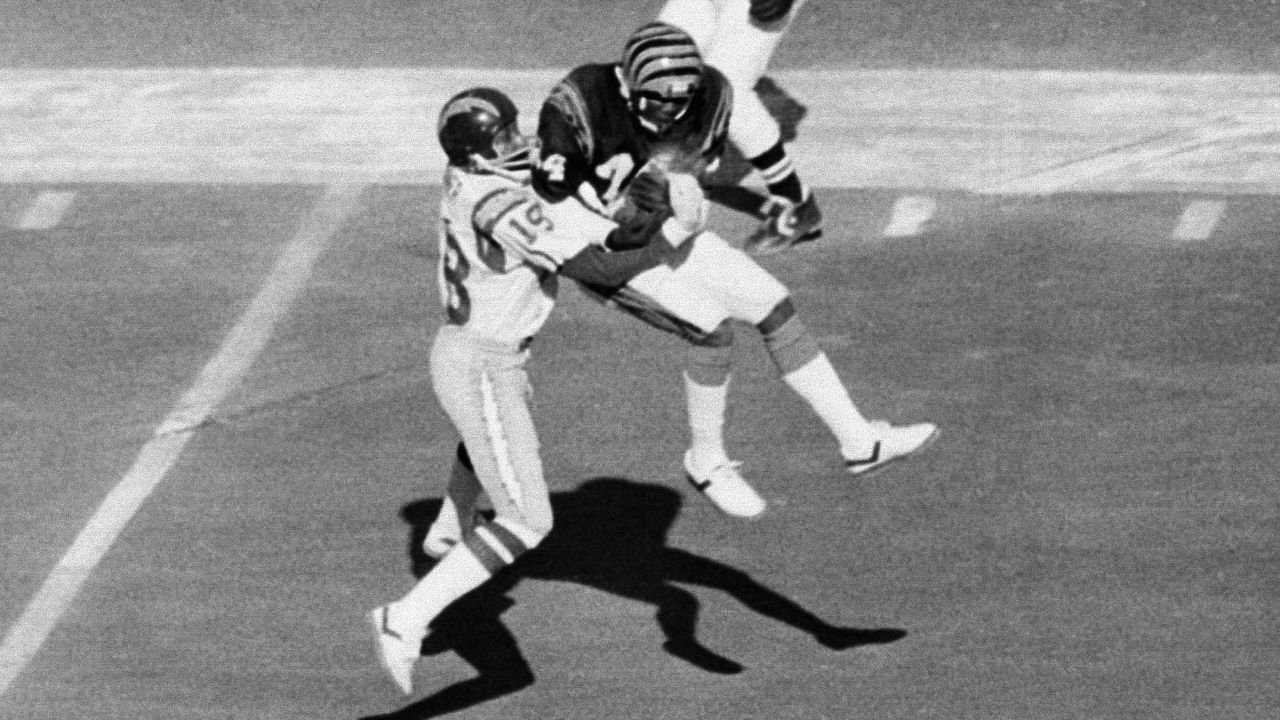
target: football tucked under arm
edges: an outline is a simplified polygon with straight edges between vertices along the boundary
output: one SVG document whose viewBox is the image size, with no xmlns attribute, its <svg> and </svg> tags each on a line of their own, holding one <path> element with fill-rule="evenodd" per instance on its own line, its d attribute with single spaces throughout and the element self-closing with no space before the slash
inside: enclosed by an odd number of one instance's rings
<svg viewBox="0 0 1280 720">
<path fill-rule="evenodd" d="M 709 204 L 696 177 L 690 174 L 665 171 L 650 165 L 636 175 L 626 189 L 622 206 L 614 217 L 621 231 L 610 246 L 618 249 L 637 246 L 647 241 L 652 231 L 651 222 L 657 216 L 664 216 L 663 233 L 669 242 L 677 246 L 686 239 L 702 231 L 705 227 L 709 213 Z"/>
<path fill-rule="evenodd" d="M 668 187 L 668 204 L 674 220 L 680 225 L 680 229 L 691 236 L 701 232 L 706 226 L 709 214 L 709 205 L 698 179 L 693 174 L 677 173 L 666 173 Z"/>
</svg>

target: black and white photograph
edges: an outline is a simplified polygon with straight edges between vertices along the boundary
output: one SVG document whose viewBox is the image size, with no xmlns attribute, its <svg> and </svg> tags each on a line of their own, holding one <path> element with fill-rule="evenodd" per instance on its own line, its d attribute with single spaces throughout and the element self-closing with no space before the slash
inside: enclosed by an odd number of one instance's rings
<svg viewBox="0 0 1280 720">
<path fill-rule="evenodd" d="M 22 720 L 1270 720 L 1280 706 L 1280 0 L 0 0 L 0 719 Z"/>
</svg>

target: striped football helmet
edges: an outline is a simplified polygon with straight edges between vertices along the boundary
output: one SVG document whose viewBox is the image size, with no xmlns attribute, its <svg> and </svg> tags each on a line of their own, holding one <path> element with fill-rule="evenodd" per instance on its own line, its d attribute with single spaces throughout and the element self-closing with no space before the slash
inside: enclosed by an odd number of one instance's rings
<svg viewBox="0 0 1280 720">
<path fill-rule="evenodd" d="M 505 175 L 532 169 L 536 153 L 532 139 L 522 134 L 518 126 L 518 111 L 512 100 L 499 90 L 486 87 L 476 87 L 460 92 L 446 102 L 440 113 L 437 128 L 439 141 L 447 156 L 450 164 L 474 172 L 491 172 Z"/>
<path fill-rule="evenodd" d="M 704 63 L 696 44 L 686 32 L 675 26 L 661 22 L 650 22 L 637 29 L 626 42 L 620 69 L 626 88 L 630 110 L 645 128 L 657 133 L 662 133 L 685 114 L 703 81 Z"/>
</svg>

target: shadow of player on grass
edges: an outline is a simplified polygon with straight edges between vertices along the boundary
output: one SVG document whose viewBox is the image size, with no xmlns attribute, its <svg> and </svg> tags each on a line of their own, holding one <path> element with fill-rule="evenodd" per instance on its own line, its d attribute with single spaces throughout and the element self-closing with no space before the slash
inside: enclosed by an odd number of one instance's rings
<svg viewBox="0 0 1280 720">
<path fill-rule="evenodd" d="M 521 579 L 530 578 L 576 583 L 656 606 L 656 620 L 665 638 L 663 646 L 668 653 L 709 672 L 727 674 L 742 672 L 744 666 L 704 646 L 695 635 L 700 602 L 676 582 L 723 591 L 753 611 L 809 634 L 820 644 L 833 650 L 893 642 L 907 635 L 901 628 L 863 629 L 834 626 L 731 566 L 667 545 L 667 534 L 682 507 L 680 494 L 669 488 L 613 478 L 595 478 L 571 492 L 552 494 L 555 528 L 538 548 L 450 607 L 435 620 L 423 645 L 423 655 L 435 655 L 451 650 L 475 668 L 478 676 L 445 688 L 394 713 L 376 717 L 385 720 L 403 720 L 434 717 L 513 693 L 531 685 L 535 678 L 515 639 L 499 617 L 514 604 L 508 594 Z M 409 549 L 415 575 L 420 577 L 431 565 L 420 544 L 440 505 L 440 500 L 425 500 L 405 506 L 400 515 L 410 526 Z"/>
</svg>

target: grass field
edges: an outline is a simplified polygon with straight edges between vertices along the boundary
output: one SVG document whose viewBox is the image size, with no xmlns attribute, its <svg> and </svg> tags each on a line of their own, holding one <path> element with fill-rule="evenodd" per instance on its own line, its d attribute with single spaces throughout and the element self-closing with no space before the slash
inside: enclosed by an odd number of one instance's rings
<svg viewBox="0 0 1280 720">
<path fill-rule="evenodd" d="M 843 477 L 825 432 L 773 377 L 756 343 L 743 342 L 731 405 L 731 447 L 772 505 L 765 520 L 743 524 L 723 519 L 681 484 L 677 463 L 684 441 L 676 343 L 571 291 L 535 347 L 536 406 L 560 527 L 527 567 L 454 610 L 420 679 L 423 695 L 402 709 L 370 659 L 359 613 L 405 587 L 414 566 L 407 542 L 431 510 L 454 441 L 427 388 L 424 353 L 435 319 L 423 229 L 430 226 L 433 189 L 373 187 L 331 242 L 307 288 L 239 389 L 200 431 L 2 703 L 9 718 L 258 717 L 423 717 L 460 705 L 459 717 L 1110 717 L 1263 718 L 1275 707 L 1275 448 L 1267 421 L 1277 411 L 1275 243 L 1251 230 L 1277 220 L 1269 198 L 1232 200 L 1230 220 L 1208 241 L 1172 242 L 1168 226 L 1180 197 L 942 198 L 949 210 L 918 238 L 877 238 L 894 196 L 856 191 L 828 192 L 834 232 L 819 245 L 766 261 L 794 288 L 798 303 L 869 414 L 939 422 L 944 438 L 922 457 L 864 482 Z M 5 619 L 11 621 L 63 548 L 47 541 L 79 523 L 125 468 L 152 424 L 217 343 L 251 277 L 259 276 L 316 194 L 284 188 L 85 188 L 84 200 L 56 233 L 6 232 L 13 294 L 28 308 L 6 361 L 8 377 L 29 378 L 7 417 Z M 665 640 L 689 635 L 745 671 L 725 676 L 662 648 Z M 811 636 L 829 626 L 864 630 L 863 645 L 835 653 Z M 721 210 L 728 231 L 745 232 L 747 219 Z"/>
<path fill-rule="evenodd" d="M 379 674 L 362 614 L 404 590 L 424 563 L 413 547 L 436 507 L 456 439 L 430 393 L 425 354 L 439 320 L 433 276 L 437 187 L 333 171 L 267 181 L 157 182 L 165 172 L 194 177 L 218 146 L 166 149 L 169 158 L 129 170 L 130 154 L 159 139 L 144 124 L 112 141 L 146 93 L 90 94 L 55 68 L 42 95 L 0 97 L 0 117 L 17 118 L 6 158 L 89 158 L 85 165 L 39 166 L 0 187 L 0 629 L 0 717 L 21 720 L 412 718 L 1053 719 L 1261 720 L 1280 713 L 1278 448 L 1280 209 L 1273 194 L 1240 194 L 1240 187 L 1275 187 L 1274 92 L 1236 78 L 1256 124 L 1234 136 L 1165 84 L 1152 127 L 1201 129 L 1160 146 L 1162 176 L 1120 154 L 1093 176 L 1071 166 L 1049 180 L 1090 179 L 1089 192 L 972 195 L 952 183 L 818 187 L 829 227 L 822 242 L 762 261 L 792 288 L 798 306 L 867 415 L 938 422 L 943 436 L 922 456 L 862 481 L 845 477 L 826 432 L 774 376 L 757 340 L 742 332 L 730 409 L 730 449 L 771 506 L 752 524 L 724 519 L 683 483 L 678 460 L 686 444 L 678 343 L 569 289 L 533 349 L 534 404 L 558 525 L 542 549 L 440 618 L 408 701 Z M 5 68 L 252 65 L 559 66 L 615 42 L 601 32 L 576 45 L 521 39 L 586 36 L 582 20 L 504 35 L 474 30 L 488 3 L 459 2 L 446 19 L 428 18 L 425 4 L 366 3 L 298 19 L 299 2 L 161 7 L 101 3 L 95 13 L 61 2 L 0 6 Z M 1278 72 L 1265 32 L 1271 2 L 1243 3 L 1229 14 L 1192 0 L 1147 6 L 1107 2 L 976 3 L 944 12 L 914 3 L 812 3 L 805 38 L 779 55 L 789 77 L 860 67 Z M 968 150 L 1018 112 L 996 106 L 947 126 L 945 104 L 905 144 L 873 107 L 847 114 L 802 84 L 804 153 L 853 137 L 881 159 L 942 157 L 949 137 Z M 277 171 L 245 126 L 213 123 L 208 136 Z M 657 4 L 594 3 L 593 20 L 620 28 L 650 17 Z M 1084 111 L 1078 125 L 1030 128 L 1064 153 L 1095 129 Z M 363 154 L 370 148 L 317 131 L 276 100 L 301 139 Z M 714 223 L 730 239 L 750 231 L 751 218 L 718 205 Z M 1022 140 L 1003 146 L 1014 168 L 1047 150 Z M 113 492 L 125 477 L 154 482 L 131 505 Z M 1097 107 L 1132 112 L 1132 96 L 1109 90 Z M 529 17 L 528 2 L 491 7 L 500 21 Z M 1171 184 L 1185 179 L 1194 192 L 1105 192 Z M 927 199 L 928 213 L 901 214 L 905 196 Z M 76 108 L 102 100 L 101 123 Z M 82 540 L 85 526 L 119 530 Z"/>
</svg>

